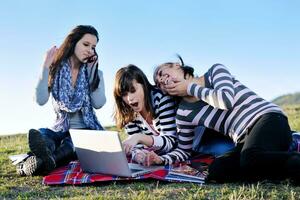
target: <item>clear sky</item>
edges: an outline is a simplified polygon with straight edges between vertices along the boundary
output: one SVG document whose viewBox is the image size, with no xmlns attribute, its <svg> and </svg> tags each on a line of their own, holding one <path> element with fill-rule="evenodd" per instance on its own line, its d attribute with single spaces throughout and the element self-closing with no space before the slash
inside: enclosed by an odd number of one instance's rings
<svg viewBox="0 0 300 200">
<path fill-rule="evenodd" d="M 300 91 L 300 1 L 282 0 L 220 1 L 182 0 L 154 0 L 150 1 L 142 0 L 112 0 L 106 1 L 96 0 L 92 1 L 66 0 L 37 1 L 26 0 L 1 1 L 0 13 L 0 102 L 2 107 L 0 117 L 0 134 L 24 132 L 31 128 L 47 127 L 52 125 L 55 116 L 52 107 L 51 99 L 45 106 L 39 106 L 33 101 L 34 91 L 42 65 L 44 54 L 51 46 L 60 44 L 72 28 L 80 24 L 91 24 L 99 31 L 100 39 L 97 48 L 100 59 L 100 67 L 103 71 L 106 90 L 107 102 L 104 107 L 96 112 L 100 122 L 105 126 L 114 124 L 111 116 L 113 112 L 113 101 L 112 91 L 115 72 L 121 67 L 130 63 L 134 64 L 142 68 L 152 82 L 153 67 L 163 62 L 177 60 L 174 54 L 179 53 L 183 58 L 185 62 L 195 68 L 196 74 L 201 75 L 214 63 L 221 63 L 227 66 L 233 75 L 239 80 L 267 100 L 271 100 L 280 95 Z"/>
</svg>

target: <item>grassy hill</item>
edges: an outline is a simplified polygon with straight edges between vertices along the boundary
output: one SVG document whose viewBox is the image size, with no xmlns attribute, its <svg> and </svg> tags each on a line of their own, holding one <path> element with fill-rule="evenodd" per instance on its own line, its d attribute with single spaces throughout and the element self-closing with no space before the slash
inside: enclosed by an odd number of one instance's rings
<svg viewBox="0 0 300 200">
<path fill-rule="evenodd" d="M 284 95 L 283 95 L 274 99 L 272 102 L 280 106 L 288 116 L 290 125 L 293 130 L 295 130 L 300 131 L 300 92 L 297 93 Z"/>
<path fill-rule="evenodd" d="M 272 102 L 280 106 L 293 105 L 300 104 L 300 92 L 296 92 L 298 93 L 283 95 L 278 97 L 273 100 Z"/>
<path fill-rule="evenodd" d="M 300 104 L 297 104 L 293 105 L 285 105 L 281 106 L 286 114 L 287 114 L 289 121 L 290 126 L 292 130 L 296 130 L 296 131 L 300 132 Z"/>
</svg>

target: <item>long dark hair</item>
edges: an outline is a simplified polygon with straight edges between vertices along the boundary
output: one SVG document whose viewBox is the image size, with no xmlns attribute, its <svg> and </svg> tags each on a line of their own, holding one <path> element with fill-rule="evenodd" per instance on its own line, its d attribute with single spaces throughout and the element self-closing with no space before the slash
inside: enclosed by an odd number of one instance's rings
<svg viewBox="0 0 300 200">
<path fill-rule="evenodd" d="M 119 69 L 115 75 L 114 92 L 113 92 L 115 100 L 115 104 L 114 119 L 115 119 L 117 128 L 121 129 L 128 123 L 134 120 L 136 114 L 131 107 L 124 102 L 122 97 L 128 92 L 132 91 L 133 87 L 133 81 L 135 80 L 142 85 L 144 93 L 144 97 L 145 107 L 149 114 L 153 119 L 154 115 L 154 111 L 152 107 L 151 98 L 150 92 L 154 87 L 148 80 L 146 76 L 141 69 L 134 65 L 131 64 L 127 66 Z"/>
<path fill-rule="evenodd" d="M 178 54 L 176 54 L 177 57 L 180 61 L 180 67 L 182 70 L 184 74 L 184 78 L 186 78 L 187 75 L 194 77 L 194 68 L 190 66 L 185 65 L 183 60 L 181 56 Z M 160 68 L 165 66 L 169 67 L 173 67 L 177 64 L 179 63 L 171 62 L 167 62 L 162 64 L 161 64 L 156 67 L 153 74 L 153 79 L 156 85 L 157 83 L 156 77 L 158 72 Z"/>
<path fill-rule="evenodd" d="M 175 55 L 179 58 L 180 62 L 180 66 L 184 73 L 184 78 L 186 78 L 186 75 L 190 75 L 190 76 L 194 77 L 194 68 L 190 66 L 185 65 L 183 60 L 181 56 L 178 54 Z"/>
<path fill-rule="evenodd" d="M 179 54 L 176 54 L 176 55 L 180 62 L 180 67 L 183 72 L 184 77 L 185 79 L 187 75 L 194 77 L 194 68 L 189 66 L 185 65 L 182 58 Z M 167 62 L 159 65 L 154 69 L 153 76 L 154 83 L 157 85 L 158 83 L 156 79 L 157 74 L 160 68 L 165 66 L 169 67 L 173 67 L 178 63 L 172 62 Z"/>
<path fill-rule="evenodd" d="M 62 66 L 61 64 L 63 60 L 70 58 L 74 53 L 75 47 L 78 41 L 86 34 L 90 34 L 96 36 L 97 40 L 98 43 L 99 40 L 98 33 L 96 29 L 92 26 L 88 25 L 78 25 L 69 33 L 58 50 L 54 58 L 54 60 L 49 69 L 48 89 L 51 90 L 51 89 L 55 75 L 61 68 Z M 98 75 L 98 73 L 95 73 L 93 80 L 90 86 L 91 90 L 94 91 L 97 87 L 99 84 L 100 79 Z M 98 72 L 98 65 L 97 63 L 95 72 Z M 95 53 L 97 56 L 96 52 Z"/>
</svg>

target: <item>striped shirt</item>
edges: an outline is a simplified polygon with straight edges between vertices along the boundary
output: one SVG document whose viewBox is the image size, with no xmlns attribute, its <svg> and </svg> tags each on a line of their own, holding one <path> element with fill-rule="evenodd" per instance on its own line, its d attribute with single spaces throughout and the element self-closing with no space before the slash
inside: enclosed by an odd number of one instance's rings
<svg viewBox="0 0 300 200">
<path fill-rule="evenodd" d="M 178 161 L 183 161 L 189 158 L 191 154 L 194 135 L 194 127 L 201 125 L 213 129 L 231 138 L 236 143 L 242 142 L 249 129 L 263 114 L 274 112 L 283 114 L 282 110 L 276 105 L 267 101 L 260 97 L 237 80 L 232 76 L 226 67 L 220 64 L 214 64 L 204 75 L 205 87 L 192 83 L 188 86 L 187 91 L 190 96 L 196 97 L 199 101 L 191 103 L 184 101 L 181 102 L 177 111 L 176 120 L 178 131 L 178 147 L 168 154 L 161 156 L 165 163 L 168 164 Z"/>
<path fill-rule="evenodd" d="M 130 135 L 140 133 L 152 136 L 154 142 L 152 148 L 159 154 L 168 152 L 174 148 L 177 143 L 177 134 L 175 117 L 176 115 L 177 104 L 173 98 L 162 93 L 160 89 L 155 88 L 151 90 L 152 104 L 155 115 L 153 120 L 153 124 L 148 124 L 144 118 L 139 114 L 133 121 L 128 123 L 125 127 L 126 132 Z M 142 147 L 140 145 L 136 147 Z"/>
</svg>

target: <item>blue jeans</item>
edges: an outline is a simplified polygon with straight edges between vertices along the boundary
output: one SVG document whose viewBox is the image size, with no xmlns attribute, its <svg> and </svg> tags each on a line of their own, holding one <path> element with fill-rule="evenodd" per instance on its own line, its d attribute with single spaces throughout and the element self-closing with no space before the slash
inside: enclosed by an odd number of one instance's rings
<svg viewBox="0 0 300 200">
<path fill-rule="evenodd" d="M 206 154 L 210 154 L 215 156 L 219 156 L 224 154 L 228 152 L 234 148 L 235 146 L 234 142 L 229 138 L 220 133 L 217 132 L 211 129 L 206 128 L 201 126 L 199 126 L 195 128 L 194 133 L 195 131 L 195 136 L 193 142 L 193 151 L 196 152 Z"/>
<path fill-rule="evenodd" d="M 53 154 L 54 153 L 56 149 L 62 145 L 67 146 L 70 148 L 74 149 L 74 148 L 69 132 L 57 132 L 50 130 L 52 129 L 44 128 L 40 128 L 39 130 L 47 145 L 47 146 Z"/>
</svg>

